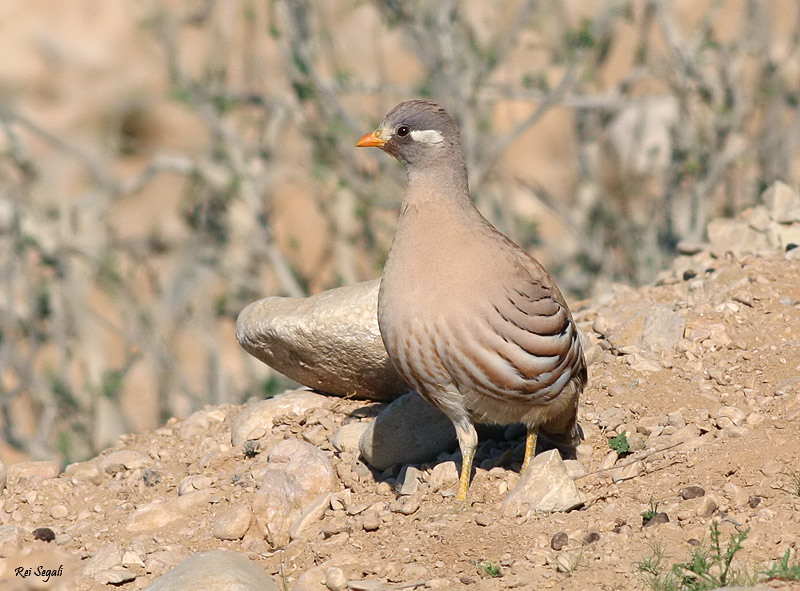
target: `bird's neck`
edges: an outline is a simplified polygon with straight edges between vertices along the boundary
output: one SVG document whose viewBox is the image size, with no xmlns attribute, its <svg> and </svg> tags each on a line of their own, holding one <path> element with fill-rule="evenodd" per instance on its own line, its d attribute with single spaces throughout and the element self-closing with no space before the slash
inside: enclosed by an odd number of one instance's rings
<svg viewBox="0 0 800 591">
<path fill-rule="evenodd" d="M 433 162 L 427 165 L 410 167 L 407 172 L 408 184 L 403 206 L 403 209 L 421 207 L 427 208 L 429 203 L 436 203 L 446 208 L 451 207 L 463 208 L 472 206 L 469 196 L 469 190 L 466 170 L 463 162 L 456 161 L 437 164 Z"/>
</svg>

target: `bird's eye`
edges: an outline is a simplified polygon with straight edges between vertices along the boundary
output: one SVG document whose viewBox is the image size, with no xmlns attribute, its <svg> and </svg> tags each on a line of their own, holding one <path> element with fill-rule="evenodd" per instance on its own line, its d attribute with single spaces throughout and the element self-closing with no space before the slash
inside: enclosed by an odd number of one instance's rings
<svg viewBox="0 0 800 591">
<path fill-rule="evenodd" d="M 409 126 L 405 125 L 401 125 L 396 131 L 396 135 L 400 137 L 404 137 L 407 136 L 410 132 L 410 130 Z"/>
</svg>

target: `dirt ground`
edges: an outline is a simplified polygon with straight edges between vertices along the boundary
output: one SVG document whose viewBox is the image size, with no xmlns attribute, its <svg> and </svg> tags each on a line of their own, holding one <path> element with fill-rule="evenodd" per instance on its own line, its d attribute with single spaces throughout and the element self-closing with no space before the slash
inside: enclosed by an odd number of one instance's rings
<svg viewBox="0 0 800 591">
<path fill-rule="evenodd" d="M 124 554 L 124 566 L 136 577 L 117 588 L 141 589 L 191 553 L 217 548 L 243 552 L 291 589 L 302 574 L 318 565 L 341 568 L 350 581 L 376 581 L 353 589 L 648 589 L 648 583 L 635 564 L 661 549 L 668 565 L 686 559 L 690 551 L 708 541 L 711 522 L 716 520 L 726 541 L 732 532 L 750 530 L 735 563 L 756 571 L 800 546 L 800 265 L 779 252 L 762 256 L 684 259 L 679 272 L 663 275 L 659 284 L 638 289 L 616 286 L 608 296 L 574 306 L 576 319 L 595 346 L 589 347 L 590 379 L 582 400 L 581 421 L 586 438 L 579 455 L 588 473 L 576 480 L 587 502 L 572 512 L 511 519 L 503 517 L 499 506 L 517 478 L 524 440 L 484 441 L 479 449 L 469 508 L 458 509 L 450 496 L 453 486 L 436 489 L 430 481 L 431 464 L 422 466 L 423 480 L 416 493 L 400 498 L 392 486 L 394 473 L 375 475 L 352 457 L 334 451 L 328 437 L 338 425 L 374 416 L 382 405 L 338 399 L 325 422 L 288 418 L 274 428 L 285 437 L 301 437 L 312 429 L 338 472 L 341 507 L 329 509 L 284 549 L 271 548 L 253 524 L 241 540 L 216 540 L 211 530 L 217 516 L 231 506 L 251 506 L 259 484 L 249 470 L 259 460 L 230 445 L 231 423 L 242 407 L 226 406 L 205 408 L 202 428 L 183 428 L 176 419 L 156 431 L 124 437 L 116 447 L 87 464 L 99 464 L 113 450 L 143 451 L 152 461 L 148 468 L 107 466 L 94 478 L 11 479 L 0 497 L 0 526 L 19 526 L 22 548 L 68 553 L 84 562 L 111 548 Z M 673 350 L 654 355 L 633 346 L 612 349 L 596 331 L 630 317 L 643 306 L 661 303 L 687 317 L 686 335 Z M 179 485 L 190 475 L 207 496 L 178 519 L 158 530 L 129 531 L 130 514 L 142 504 L 177 498 Z M 625 430 L 633 453 L 617 459 L 607 440 Z M 81 574 L 71 588 L 82 590 L 106 589 L 110 586 Z M 642 513 L 652 509 L 665 513 L 669 521 L 644 527 Z M 57 538 L 52 542 L 33 541 L 32 529 L 50 527 Z M 783 589 L 800 588 L 798 583 L 775 581 L 767 584 Z M 365 515 L 378 513 L 378 521 L 365 528 Z"/>
</svg>

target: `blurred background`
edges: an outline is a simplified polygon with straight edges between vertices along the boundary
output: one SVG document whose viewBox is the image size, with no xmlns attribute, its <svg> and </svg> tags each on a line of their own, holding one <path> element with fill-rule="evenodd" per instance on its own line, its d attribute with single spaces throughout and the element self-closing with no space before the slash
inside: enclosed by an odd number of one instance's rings
<svg viewBox="0 0 800 591">
<path fill-rule="evenodd" d="M 271 295 L 300 296 L 379 276 L 391 239 L 405 177 L 398 164 L 377 150 L 356 150 L 353 143 L 400 100 L 427 96 L 441 102 L 460 123 L 467 150 L 473 196 L 482 213 L 550 268 L 573 303 L 605 291 L 612 282 L 650 282 L 680 249 L 702 241 L 709 218 L 734 215 L 758 201 L 761 191 L 777 178 L 797 187 L 800 170 L 800 4 L 795 0 L 99 0 L 3 0 L 0 4 L 0 458 L 7 463 L 30 458 L 85 459 L 125 433 L 155 428 L 170 416 L 184 417 L 207 404 L 237 403 L 283 390 L 284 379 L 240 350 L 233 333 L 236 315 L 247 303 Z"/>
</svg>

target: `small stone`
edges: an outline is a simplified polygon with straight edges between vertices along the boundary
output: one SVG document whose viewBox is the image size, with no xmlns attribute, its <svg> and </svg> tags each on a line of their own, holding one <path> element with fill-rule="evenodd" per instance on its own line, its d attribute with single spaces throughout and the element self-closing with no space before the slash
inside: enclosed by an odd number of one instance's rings
<svg viewBox="0 0 800 591">
<path fill-rule="evenodd" d="M 128 532 L 135 533 L 160 529 L 182 518 L 182 514 L 175 510 L 175 507 L 168 503 L 150 503 L 139 506 L 128 518 L 125 528 Z"/>
<path fill-rule="evenodd" d="M 67 507 L 58 503 L 50 508 L 50 515 L 55 519 L 62 519 L 68 515 L 69 511 Z"/>
<path fill-rule="evenodd" d="M 704 496 L 698 507 L 696 512 L 698 517 L 705 518 L 711 517 L 718 507 L 718 505 L 714 498 L 710 496 Z"/>
<path fill-rule="evenodd" d="M 668 307 L 661 304 L 656 304 L 645 311 L 643 330 L 640 339 L 640 343 L 645 349 L 656 352 L 673 350 L 678 342 L 683 338 L 686 325 L 686 319 Z"/>
<path fill-rule="evenodd" d="M 198 490 L 202 490 L 210 487 L 213 483 L 213 479 L 209 476 L 195 475 L 191 475 L 183 479 L 178 486 L 178 492 L 179 496 Z"/>
<path fill-rule="evenodd" d="M 619 454 L 615 451 L 609 451 L 604 458 L 598 467 L 598 470 L 604 471 L 609 469 L 613 467 L 616 463 L 619 458 Z"/>
<path fill-rule="evenodd" d="M 722 406 L 717 413 L 717 426 L 723 429 L 741 425 L 746 420 L 746 412 L 734 406 Z"/>
<path fill-rule="evenodd" d="M 108 542 L 99 547 L 91 557 L 83 564 L 83 575 L 91 577 L 98 573 L 116 568 L 121 564 L 122 556 L 122 551 L 118 545 L 112 542 Z"/>
<path fill-rule="evenodd" d="M 648 527 L 661 524 L 669 523 L 670 520 L 668 514 L 665 512 L 658 512 L 651 518 L 643 524 L 643 527 Z"/>
<path fill-rule="evenodd" d="M 661 428 L 662 426 L 658 417 L 652 416 L 646 416 L 638 420 L 637 427 L 637 431 L 643 435 L 648 436 L 656 430 Z"/>
<path fill-rule="evenodd" d="M 700 435 L 700 431 L 697 425 L 689 424 L 677 430 L 669 436 L 672 441 L 690 441 L 696 439 Z"/>
<path fill-rule="evenodd" d="M 358 453 L 359 449 L 359 443 L 360 439 L 369 426 L 369 422 L 352 422 L 342 426 L 336 432 L 331 442 L 334 448 L 340 452 L 345 452 Z"/>
<path fill-rule="evenodd" d="M 481 513 L 475 514 L 475 523 L 480 526 L 484 527 L 488 526 L 492 523 L 492 519 L 487 514 Z"/>
<path fill-rule="evenodd" d="M 646 446 L 646 440 L 641 434 L 637 433 L 630 433 L 627 435 L 627 439 L 630 453 L 634 453 L 643 450 Z"/>
<path fill-rule="evenodd" d="M 599 335 L 604 336 L 608 334 L 612 329 L 612 328 L 609 322 L 606 318 L 602 316 L 598 316 L 594 321 L 592 325 L 592 330 Z"/>
<path fill-rule="evenodd" d="M 411 563 L 413 564 L 406 564 L 401 570 L 401 579 L 408 581 L 424 581 L 427 577 L 428 571 L 423 565 Z"/>
<path fill-rule="evenodd" d="M 124 551 L 122 558 L 121 563 L 124 568 L 137 567 L 145 568 L 145 564 L 141 557 L 138 553 L 131 551 Z"/>
<path fill-rule="evenodd" d="M 731 482 L 727 482 L 723 487 L 723 493 L 727 499 L 729 499 L 734 506 L 743 506 L 747 504 L 749 499 L 747 492 Z"/>
<path fill-rule="evenodd" d="M 656 360 L 637 354 L 633 354 L 626 357 L 626 361 L 633 370 L 641 372 L 658 372 L 662 370 L 662 365 Z"/>
<path fill-rule="evenodd" d="M 458 470 L 454 461 L 446 461 L 435 465 L 431 470 L 430 475 L 428 479 L 428 483 L 433 491 L 438 491 L 445 487 L 450 486 L 458 482 L 459 478 Z"/>
<path fill-rule="evenodd" d="M 304 508 L 302 513 L 295 521 L 289 531 L 289 535 L 292 540 L 301 538 L 308 529 L 310 525 L 322 519 L 325 511 L 330 504 L 330 493 L 324 493 L 315 499 Z"/>
<path fill-rule="evenodd" d="M 401 471 L 398 477 L 396 488 L 399 495 L 411 495 L 417 492 L 421 480 L 422 474 L 420 470 L 413 466 L 405 466 Z"/>
<path fill-rule="evenodd" d="M 627 417 L 626 411 L 622 408 L 616 406 L 612 406 L 599 414 L 596 419 L 599 426 L 607 431 L 611 431 L 615 430 L 624 423 Z"/>
<path fill-rule="evenodd" d="M 556 570 L 562 573 L 567 573 L 571 572 L 574 568 L 574 562 L 570 558 L 563 554 L 559 554 L 556 558 L 555 562 Z"/>
<path fill-rule="evenodd" d="M 778 474 L 783 470 L 783 465 L 779 462 L 775 460 L 768 460 L 761 466 L 760 470 L 765 476 L 770 477 L 776 476 Z"/>
<path fill-rule="evenodd" d="M 682 499 L 687 500 L 701 497 L 705 495 L 706 491 L 700 486 L 693 485 L 684 488 L 680 490 L 680 495 Z"/>
<path fill-rule="evenodd" d="M 680 429 L 686 426 L 686 422 L 682 414 L 682 413 L 676 411 L 668 414 L 667 417 L 667 425 L 673 426 L 677 429 Z"/>
<path fill-rule="evenodd" d="M 504 516 L 511 517 L 526 515 L 532 512 L 544 512 L 567 511 L 582 505 L 584 501 L 574 481 L 570 478 L 566 468 L 557 450 L 550 450 L 535 456 L 527 468 L 520 476 L 519 482 L 503 503 L 502 510 Z"/>
<path fill-rule="evenodd" d="M 763 499 L 762 497 L 755 495 L 750 497 L 748 501 L 748 505 L 749 507 L 754 509 L 758 507 Z"/>
<path fill-rule="evenodd" d="M 55 534 L 51 528 L 45 527 L 41 527 L 33 530 L 32 535 L 34 539 L 46 542 L 51 542 L 55 540 Z"/>
<path fill-rule="evenodd" d="M 7 469 L 7 480 L 14 482 L 18 482 L 23 479 L 39 479 L 43 480 L 48 479 L 55 478 L 60 475 L 61 469 L 59 463 L 52 461 L 30 461 L 26 462 L 22 462 L 10 465 Z"/>
<path fill-rule="evenodd" d="M 563 532 L 559 532 L 552 537 L 550 542 L 550 546 L 552 550 L 558 551 L 562 550 L 568 543 L 569 539 L 567 533 Z"/>
<path fill-rule="evenodd" d="M 348 580 L 347 577 L 342 569 L 337 567 L 332 567 L 327 570 L 325 581 L 325 586 L 331 591 L 345 591 L 347 588 L 347 584 Z"/>
<path fill-rule="evenodd" d="M 335 471 L 327 455 L 322 451 L 308 443 L 295 439 L 285 439 L 270 449 L 267 460 L 267 468 L 261 477 L 261 483 L 252 504 L 252 509 L 260 529 L 273 546 L 283 547 L 290 541 L 290 528 L 308 505 L 321 495 L 332 492 L 336 485 Z"/>
<path fill-rule="evenodd" d="M 143 452 L 132 450 L 119 450 L 98 458 L 98 465 L 101 471 L 111 474 L 114 474 L 119 472 L 145 468 L 151 466 L 154 461 L 150 456 Z"/>
<path fill-rule="evenodd" d="M 136 574 L 122 567 L 117 567 L 115 568 L 98 571 L 91 576 L 98 583 L 105 585 L 113 585 L 118 586 L 136 579 Z"/>
<path fill-rule="evenodd" d="M 235 447 L 244 444 L 248 439 L 252 439 L 252 434 L 258 430 L 266 433 L 272 430 L 274 419 L 279 417 L 288 416 L 300 417 L 314 409 L 331 407 L 332 402 L 330 398 L 304 389 L 300 389 L 282 394 L 265 400 L 261 400 L 247 404 L 239 414 L 234 418 L 231 430 L 231 442 Z"/>
<path fill-rule="evenodd" d="M 242 538 L 249 528 L 252 518 L 252 513 L 248 507 L 244 506 L 234 506 L 229 509 L 217 517 L 212 528 L 212 534 L 215 538 L 223 540 L 237 540 Z"/>
<path fill-rule="evenodd" d="M 362 526 L 364 530 L 369 532 L 373 531 L 377 531 L 380 527 L 381 522 L 377 512 L 373 510 L 369 510 L 364 513 L 362 517 Z"/>
<path fill-rule="evenodd" d="M 415 513 L 420 508 L 420 504 L 418 500 L 411 498 L 403 498 L 400 502 L 399 512 L 405 515 L 410 515 Z"/>
<path fill-rule="evenodd" d="M 88 482 L 95 485 L 101 484 L 103 480 L 103 474 L 95 462 L 80 462 L 68 465 L 65 470 L 65 476 L 79 482 Z"/>
</svg>

